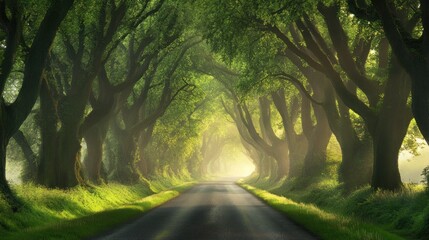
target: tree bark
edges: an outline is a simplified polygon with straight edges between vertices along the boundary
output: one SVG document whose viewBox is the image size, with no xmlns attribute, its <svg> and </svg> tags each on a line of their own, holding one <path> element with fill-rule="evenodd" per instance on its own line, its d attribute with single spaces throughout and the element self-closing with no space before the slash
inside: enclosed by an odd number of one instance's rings
<svg viewBox="0 0 429 240">
<path fill-rule="evenodd" d="M 152 138 L 153 133 L 155 125 L 155 123 L 151 125 L 141 133 L 138 139 L 138 154 L 139 158 L 137 164 L 139 171 L 142 175 L 143 177 L 147 177 L 151 175 L 153 172 L 153 168 L 152 163 L 149 158 L 145 155 L 145 150 Z"/>
<path fill-rule="evenodd" d="M 0 162 L 0 190 L 4 198 L 14 212 L 18 211 L 22 204 L 20 200 L 15 196 L 10 187 L 6 179 L 6 150 L 8 143 L 9 138 L 7 138 L 2 134 L 0 139 Z M 1 129 L 2 128 L 6 127 L 5 126 L 4 124 L 0 124 Z M 5 132 L 6 131 L 1 131 L 1 133 L 0 134 Z"/>
<path fill-rule="evenodd" d="M 427 96 L 429 92 L 429 85 L 428 81 L 429 71 L 429 26 L 428 22 L 429 18 L 429 5 L 427 1 L 420 1 L 421 19 L 423 26 L 423 36 L 419 39 L 411 39 L 411 33 L 403 33 L 399 30 L 407 30 L 397 24 L 399 23 L 392 12 L 399 10 L 392 8 L 396 7 L 385 0 L 371 0 L 372 3 L 381 21 L 385 35 L 392 47 L 392 50 L 400 63 L 408 73 L 411 78 L 412 84 L 411 90 L 412 98 L 412 111 L 418 127 L 426 141 L 429 145 L 429 99 Z"/>
<path fill-rule="evenodd" d="M 106 169 L 104 168 L 103 159 L 103 145 L 107 132 L 107 122 L 105 123 L 100 123 L 90 128 L 85 134 L 84 138 L 87 145 L 87 155 L 84 160 L 84 166 L 86 171 L 86 175 L 89 181 L 96 184 L 102 184 L 108 182 Z"/>
<path fill-rule="evenodd" d="M 67 189 L 84 183 L 82 175 L 81 162 L 81 139 L 77 136 L 79 131 L 79 127 L 77 124 L 69 125 L 63 123 L 62 127 L 59 132 L 58 141 L 59 139 L 59 145 L 58 152 L 56 158 L 59 163 L 58 174 L 59 177 L 55 186 L 61 189 Z"/>
<path fill-rule="evenodd" d="M 306 139 L 304 135 L 296 133 L 294 127 L 298 114 L 299 108 L 298 100 L 296 99 L 291 100 L 289 107 L 284 96 L 284 90 L 280 90 L 272 94 L 273 102 L 282 119 L 283 126 L 285 133 L 286 141 L 288 145 L 290 166 L 289 169 L 289 177 L 297 177 L 301 176 L 304 158 L 306 153 L 308 144 Z"/>
<path fill-rule="evenodd" d="M 40 162 L 38 168 L 37 179 L 37 183 L 46 186 L 50 187 L 54 187 L 57 176 L 56 170 L 57 164 L 54 160 L 57 153 L 58 143 L 56 136 L 57 132 L 57 126 L 59 121 L 57 116 L 56 102 L 51 95 L 47 81 L 43 79 L 40 91 L 40 123 L 41 137 L 40 158 Z"/>
<path fill-rule="evenodd" d="M 141 176 L 137 169 L 135 164 L 137 157 L 137 141 L 134 136 L 134 134 L 120 128 L 117 123 L 113 123 L 113 130 L 115 137 L 117 140 L 117 146 L 118 156 L 112 176 L 112 179 L 121 183 L 126 184 L 131 184 L 135 183 L 139 180 Z"/>
<path fill-rule="evenodd" d="M 260 102 L 259 106 L 260 110 L 260 125 L 261 131 L 263 136 L 270 145 L 271 151 L 270 151 L 273 158 L 276 162 L 277 167 L 276 172 L 276 180 L 279 180 L 284 177 L 288 176 L 290 167 L 289 151 L 287 142 L 277 137 L 272 127 L 271 118 L 271 104 L 269 100 L 265 97 L 260 97 L 259 102 Z"/>
<path fill-rule="evenodd" d="M 289 175 L 290 166 L 288 146 L 289 145 L 285 142 L 281 141 L 273 144 L 272 149 L 273 147 L 273 153 L 274 151 L 273 158 L 275 159 L 277 167 L 276 172 L 276 179 L 278 180 Z"/>
<path fill-rule="evenodd" d="M 240 135 L 240 138 L 242 145 L 246 151 L 246 155 L 252 160 L 254 165 L 255 165 L 255 169 L 253 174 L 257 174 L 258 176 L 258 178 L 264 175 L 264 173 L 265 175 L 263 163 L 264 165 L 263 158 L 263 153 L 259 151 L 253 146 L 250 144 Z"/>
<path fill-rule="evenodd" d="M 302 176 L 305 177 L 319 177 L 326 166 L 326 157 L 327 147 L 332 134 L 332 133 L 328 125 L 327 121 L 320 118 L 318 118 L 317 123 L 310 138 L 308 140 L 308 146 L 306 155 L 304 159 L 303 171 Z"/>
<path fill-rule="evenodd" d="M 387 147 L 383 146 L 387 143 L 379 144 L 383 141 L 390 141 L 382 138 L 391 137 L 384 133 L 391 130 L 382 130 L 388 126 L 384 125 L 382 127 L 380 121 L 388 114 L 385 112 L 377 112 L 372 109 L 376 104 L 377 97 L 371 97 L 371 108 L 357 98 L 355 89 L 350 90 L 343 81 L 341 76 L 329 61 L 328 57 L 323 53 L 305 25 L 301 22 L 297 20 L 297 24 L 303 36 L 307 46 L 318 59 L 321 64 L 307 61 L 314 69 L 321 67 L 321 71 L 329 78 L 337 94 L 341 100 L 340 109 L 340 118 L 336 117 L 336 112 L 332 116 L 332 123 L 338 119 L 343 119 L 341 125 L 335 124 L 332 128 L 336 133 L 337 138 L 341 145 L 343 152 L 343 162 L 341 167 L 340 176 L 345 182 L 346 188 L 353 188 L 356 182 L 352 174 L 359 170 L 353 167 L 357 162 L 349 162 L 352 158 L 346 159 L 345 156 L 351 154 L 357 149 L 360 153 L 365 153 L 368 148 L 365 139 L 359 139 L 353 129 L 349 115 L 349 108 L 360 115 L 364 121 L 366 128 L 373 139 L 378 141 L 377 145 L 374 149 L 374 158 L 381 157 L 384 161 L 378 159 L 374 160 L 374 167 L 378 167 L 374 171 L 387 178 L 386 182 L 390 182 L 390 184 L 373 186 L 375 188 L 381 188 L 387 190 L 394 190 L 400 188 L 400 181 L 399 172 L 397 169 L 397 157 L 393 158 L 393 153 L 388 154 L 389 160 L 386 160 L 386 154 L 384 151 L 392 149 L 399 149 L 397 141 L 402 142 L 403 136 L 394 136 L 397 138 Z M 341 65 L 352 79 L 357 84 L 364 88 L 363 84 L 367 83 L 366 78 L 362 78 L 358 72 L 361 63 L 356 63 L 357 68 L 353 69 L 348 65 Z M 341 42 L 337 34 L 341 33 L 341 29 L 334 31 L 331 28 L 330 33 L 333 42 L 336 46 L 338 52 L 343 48 L 347 47 L 345 41 Z M 429 108 L 423 103 L 418 109 L 423 112 L 423 116 L 429 116 Z M 340 62 L 347 58 L 352 62 L 350 57 L 339 54 Z M 388 85 L 384 91 L 385 99 L 388 95 Z M 367 92 L 371 91 L 372 87 L 365 87 Z M 423 85 L 418 89 L 427 89 L 427 86 Z M 333 14 L 325 14 L 329 18 Z M 390 104 L 384 100 L 382 104 Z M 388 82 L 393 77 L 390 74 Z M 389 177 L 387 171 L 392 171 Z M 327 24 L 329 28 L 334 25 Z M 385 169 L 384 174 L 380 169 Z M 341 106 L 345 104 L 347 108 Z M 361 166 L 366 166 L 366 164 L 361 164 Z M 384 167 L 379 165 L 386 164 Z M 380 177 L 376 178 L 379 182 Z M 372 182 L 375 184 L 374 177 Z M 341 47 L 337 44 L 343 44 Z M 403 103 L 400 108 L 404 107 Z M 402 130 L 398 130 L 402 134 Z M 366 150 L 358 150 L 362 148 Z M 387 179 L 392 178 L 392 181 Z"/>
<path fill-rule="evenodd" d="M 398 167 L 398 157 L 401 145 L 405 136 L 412 117 L 411 111 L 407 104 L 408 97 L 410 92 L 410 86 L 411 82 L 408 76 L 400 66 L 396 59 L 393 59 L 393 65 L 390 71 L 389 78 L 386 84 L 383 104 L 380 110 L 376 128 L 372 135 L 374 140 L 374 168 L 371 186 L 375 189 L 382 189 L 395 191 L 400 189 L 402 185 L 400 174 Z"/>
<path fill-rule="evenodd" d="M 27 139 L 24 134 L 21 130 L 18 130 L 13 137 L 16 142 L 20 147 L 24 155 L 25 159 L 25 164 L 24 169 L 22 173 L 22 179 L 24 182 L 28 182 L 35 181 L 37 176 L 37 157 L 36 155 L 31 148 L 31 147 Z"/>
<path fill-rule="evenodd" d="M 373 159 L 372 152 L 372 141 L 366 137 L 363 139 L 359 139 L 351 121 L 348 108 L 339 100 L 336 99 L 335 94 L 327 79 L 319 74 L 306 74 L 307 77 L 314 91 L 323 96 L 323 105 L 318 108 L 322 108 L 330 129 L 335 136 L 340 146 L 342 155 L 342 159 L 339 170 L 339 181 L 343 182 L 345 190 L 348 191 L 352 190 L 360 186 L 370 183 L 371 179 Z"/>
<path fill-rule="evenodd" d="M 13 103 L 7 106 L 1 100 L 0 107 L 1 130 L 0 137 L 0 172 L 0 188 L 10 206 L 15 210 L 19 207 L 20 203 L 11 192 L 5 177 L 6 146 L 10 139 L 16 132 L 27 117 L 35 103 L 37 99 L 39 87 L 47 55 L 61 23 L 74 2 L 73 0 L 62 0 L 53 2 L 47 11 L 38 29 L 25 62 L 23 83 L 16 99 Z"/>
<path fill-rule="evenodd" d="M 135 164 L 137 155 L 136 150 L 137 152 L 137 145 L 135 141 L 132 137 L 122 137 L 119 146 L 120 150 L 119 151 L 119 160 L 116 166 L 116 175 L 114 175 L 114 179 L 121 183 L 127 184 L 131 184 L 135 183 L 140 179 L 140 175 L 136 168 Z"/>
<path fill-rule="evenodd" d="M 344 191 L 349 192 L 367 184 L 370 184 L 371 180 L 373 159 L 372 150 L 372 143 L 370 139 L 356 141 L 352 140 L 354 138 L 348 139 L 346 138 L 337 142 L 339 142 L 342 154 L 342 161 L 338 172 L 339 176 L 339 181 L 344 183 Z"/>
<path fill-rule="evenodd" d="M 80 95 L 75 95 L 73 98 L 69 96 L 65 98 L 60 102 L 53 97 L 47 81 L 43 81 L 42 87 L 40 92 L 41 112 L 41 128 L 42 142 L 38 175 L 38 183 L 51 188 L 57 188 L 66 189 L 83 183 L 83 179 L 81 176 L 81 164 L 80 160 L 81 138 L 79 132 L 80 128 L 80 124 L 83 118 L 84 110 L 86 103 L 85 98 Z M 59 122 L 61 125 L 61 129 L 57 130 Z"/>
<path fill-rule="evenodd" d="M 338 122 L 332 119 L 337 119 L 335 113 L 336 109 L 335 96 L 331 85 L 324 75 L 309 67 L 305 67 L 297 56 L 291 52 L 287 50 L 286 55 L 292 62 L 304 75 L 307 79 L 313 92 L 312 98 L 316 101 L 324 104 L 320 105 L 314 103 L 312 104 L 313 110 L 316 120 L 316 124 L 314 127 L 312 123 L 309 106 L 306 108 L 302 112 L 303 131 L 308 143 L 308 147 L 305 147 L 306 151 L 304 159 L 303 166 L 298 169 L 299 171 L 297 177 L 302 176 L 318 176 L 323 168 L 326 160 L 326 149 L 332 134 L 331 129 L 333 126 L 338 124 Z M 308 106 L 310 103 L 306 94 L 301 93 L 304 103 L 305 101 Z M 330 118 L 326 117 L 329 109 L 331 113 Z M 315 169 L 312 168 L 313 164 L 314 166 L 320 165 Z M 299 146 L 303 144 L 301 143 L 296 145 Z M 306 115 L 305 112 L 309 112 Z"/>
<path fill-rule="evenodd" d="M 310 84 L 314 94 L 314 98 L 323 104 L 320 106 L 314 106 L 315 114 L 319 115 L 321 123 L 324 115 L 326 118 L 326 122 L 339 143 L 342 155 L 342 159 L 338 174 L 339 174 L 339 181 L 343 182 L 346 191 L 353 189 L 366 184 L 369 184 L 371 180 L 372 166 L 373 161 L 371 141 L 367 139 L 360 140 L 356 132 L 350 119 L 349 110 L 341 100 L 337 100 L 334 90 L 328 79 L 322 74 L 308 67 L 304 67 L 299 59 L 292 53 L 287 51 L 287 56 L 298 68 L 305 76 Z M 320 149 L 324 146 L 324 142 L 329 140 L 326 135 L 326 139 L 320 142 Z M 319 110 L 323 110 L 324 114 L 322 116 Z M 318 136 L 314 135 L 316 141 Z M 316 146 L 309 146 L 310 149 Z M 307 151 L 311 155 L 312 151 Z"/>
<path fill-rule="evenodd" d="M 330 115 L 334 133 L 340 145 L 342 156 L 342 161 L 339 170 L 339 180 L 344 183 L 344 188 L 346 192 L 353 190 L 366 184 L 370 183 L 371 179 L 373 159 L 372 150 L 372 142 L 366 129 L 363 129 L 364 133 L 362 139 L 360 139 L 352 122 L 350 117 L 349 108 L 344 105 L 339 99 L 338 101 L 338 111 L 331 108 L 337 108 L 335 105 L 331 105 L 328 109 L 329 115 Z"/>
</svg>

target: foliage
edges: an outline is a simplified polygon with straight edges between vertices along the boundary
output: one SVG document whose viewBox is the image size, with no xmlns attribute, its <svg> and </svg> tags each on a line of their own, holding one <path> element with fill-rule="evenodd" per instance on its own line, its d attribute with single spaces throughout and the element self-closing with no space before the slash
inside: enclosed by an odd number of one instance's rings
<svg viewBox="0 0 429 240">
<path fill-rule="evenodd" d="M 421 175 L 423 176 L 423 178 L 422 182 L 427 185 L 428 191 L 429 189 L 429 166 L 428 166 L 424 168 Z"/>
<path fill-rule="evenodd" d="M 402 151 L 407 151 L 411 153 L 415 156 L 418 156 L 420 148 L 425 144 L 422 136 L 417 127 L 415 120 L 412 120 L 408 129 L 408 131 L 401 148 Z"/>
<path fill-rule="evenodd" d="M 62 237 L 79 238 L 80 225 L 103 217 L 119 221 L 116 215 L 130 216 L 146 210 L 148 203 L 130 205 L 119 210 L 112 209 L 157 191 L 180 185 L 183 181 L 207 176 L 202 169 L 218 164 L 219 155 L 207 153 L 209 144 L 213 153 L 221 153 L 224 147 L 231 155 L 245 148 L 255 163 L 268 163 L 267 177 L 255 172 L 251 184 L 297 201 L 315 205 L 322 210 L 252 189 L 305 225 L 327 223 L 332 232 L 313 226 L 315 232 L 326 238 L 367 238 L 394 237 L 360 221 L 370 221 L 407 236 L 418 237 L 428 232 L 429 212 L 427 205 L 428 198 L 419 186 L 411 186 L 398 193 L 374 192 L 367 186 L 345 193 L 344 176 L 339 176 L 340 164 L 347 164 L 340 149 L 358 155 L 356 146 L 366 140 L 376 146 L 374 153 L 382 147 L 383 140 L 398 140 L 384 150 L 394 149 L 403 142 L 401 149 L 416 155 L 423 142 L 415 121 L 411 122 L 406 137 L 386 134 L 391 130 L 381 120 L 403 126 L 401 121 L 410 119 L 389 118 L 396 109 L 408 113 L 410 102 L 414 96 L 408 96 L 407 86 L 387 85 L 400 76 L 402 56 L 394 56 L 381 22 L 361 18 L 351 4 L 367 5 L 371 1 L 263 0 L 234 1 L 230 0 L 151 0 L 143 1 L 121 0 L 76 1 L 60 26 L 43 70 L 43 87 L 39 94 L 41 99 L 21 127 L 34 155 L 45 155 L 53 158 L 40 156 L 34 168 L 46 169 L 39 177 L 71 182 L 63 185 L 86 185 L 69 191 L 49 190 L 33 185 L 14 186 L 16 193 L 26 204 L 20 213 L 13 215 L 4 203 L 0 203 L 0 230 L 11 232 L 26 229 L 22 237 L 33 234 L 41 237 L 54 228 L 67 229 Z M 48 5 L 57 1 L 20 0 L 2 2 L 0 8 L 0 45 L 1 75 L 3 83 L 1 121 L 2 131 L 9 131 L 6 123 L 23 122 L 19 113 L 9 120 L 8 114 L 26 112 L 9 108 L 21 91 L 30 48 Z M 319 120 L 333 131 L 339 142 L 332 137 L 328 149 L 322 149 L 324 170 L 311 180 L 303 174 L 277 181 L 272 178 L 279 163 L 272 160 L 289 144 L 283 160 L 299 162 L 294 157 L 304 155 L 307 163 L 315 159 L 311 151 L 294 154 L 294 141 L 309 149 L 316 144 Z M 149 181 L 151 186 L 138 185 L 126 187 L 115 184 L 99 187 L 88 187 L 80 175 L 80 155 L 94 161 L 96 175 L 106 168 L 111 181 L 119 171 Z M 390 1 L 392 9 L 398 8 L 395 24 L 405 22 L 412 28 L 408 36 L 404 29 L 393 27 L 407 36 L 406 43 L 414 52 L 422 41 L 417 38 L 424 33 L 419 4 L 409 1 Z M 8 151 L 7 160 L 16 166 L 29 164 L 18 145 L 8 139 L 1 139 Z M 95 129 L 99 158 L 90 156 L 82 140 L 89 130 Z M 391 156 L 389 172 L 379 179 L 397 175 L 395 187 L 401 185 L 396 156 Z M 14 22 L 8 20 L 16 15 L 22 24 L 15 44 L 8 45 Z M 233 122 L 247 129 L 241 136 L 229 122 Z M 429 166 L 423 170 L 424 181 L 429 185 Z M 404 99 L 400 105 L 393 101 L 386 104 L 388 98 Z M 112 210 L 97 217 L 91 214 L 107 209 Z M 374 173 L 385 167 L 375 161 Z M 32 87 L 32 91 L 33 107 L 38 88 Z M 2 178 L 2 191 L 8 190 L 6 179 Z M 12 45 L 10 65 L 5 60 Z M 262 96 L 269 102 L 262 111 Z M 176 196 L 177 192 L 167 192 L 166 197 Z M 55 219 L 69 220 L 57 225 Z M 325 16 L 323 9 L 336 15 Z M 85 236 L 94 230 L 82 230 Z M 46 222 L 49 226 L 33 227 Z M 7 171 L 15 171 L 8 163 Z M 161 195 L 153 201 L 165 200 Z"/>
</svg>

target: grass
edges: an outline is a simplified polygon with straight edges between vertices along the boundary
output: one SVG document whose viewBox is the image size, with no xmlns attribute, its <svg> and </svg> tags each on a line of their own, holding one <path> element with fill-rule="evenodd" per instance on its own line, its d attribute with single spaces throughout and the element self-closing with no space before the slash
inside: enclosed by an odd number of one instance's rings
<svg viewBox="0 0 429 240">
<path fill-rule="evenodd" d="M 13 213 L 4 202 L 0 201 L 0 233 L 1 239 L 79 239 L 91 237 L 121 224 L 126 221 L 132 219 L 157 206 L 179 195 L 180 192 L 190 187 L 192 183 L 185 183 L 176 178 L 169 181 L 164 179 L 163 182 L 151 181 L 149 186 L 146 181 L 129 187 L 113 183 L 108 185 L 85 188 L 79 187 L 69 190 L 51 190 L 33 185 L 25 185 L 15 186 L 14 189 L 20 199 L 26 204 L 18 213 Z"/>
<path fill-rule="evenodd" d="M 246 189 L 257 196 L 276 209 L 286 214 L 291 219 L 311 232 L 323 239 L 337 239 L 360 240 L 364 239 L 371 240 L 398 240 L 403 238 L 388 232 L 376 226 L 351 218 L 335 214 L 322 210 L 311 204 L 297 203 L 287 198 L 270 193 L 264 190 L 258 189 L 246 184 L 240 184 Z"/>
<path fill-rule="evenodd" d="M 338 169 L 341 157 L 337 141 L 335 141 L 330 143 L 328 150 L 327 166 L 320 177 L 308 183 L 304 184 L 297 179 L 286 179 L 276 182 L 270 182 L 269 178 L 263 179 L 249 178 L 245 182 L 253 187 L 262 189 L 268 191 L 262 195 L 272 194 L 273 200 L 265 200 L 269 203 L 279 201 L 292 201 L 301 205 L 301 207 L 307 206 L 311 209 L 316 208 L 320 210 L 320 215 L 332 214 L 334 221 L 342 222 L 345 219 L 353 219 L 349 221 L 360 223 L 366 223 L 394 234 L 399 235 L 406 239 L 429 239 L 429 193 L 424 185 L 420 184 L 405 184 L 403 190 L 399 192 L 373 191 L 369 186 L 365 186 L 345 194 L 342 184 L 338 182 Z M 364 226 L 363 230 L 356 229 L 356 231 L 366 231 L 367 227 Z M 368 236 L 361 239 L 371 239 Z M 330 238 L 333 239 L 342 239 L 340 238 Z M 390 239 L 386 237 L 382 239 Z"/>
<path fill-rule="evenodd" d="M 344 193 L 342 185 L 333 179 L 321 178 L 311 184 L 305 188 L 296 188 L 296 180 L 284 181 L 281 187 L 268 188 L 267 190 L 274 194 L 284 196 L 294 201 L 314 205 L 323 210 L 337 215 L 350 217 L 366 222 L 378 225 L 389 231 L 402 236 L 407 239 L 428 239 L 429 229 L 429 196 L 423 185 L 407 184 L 402 191 L 398 192 L 374 191 L 368 186 L 362 187 L 348 194 Z"/>
</svg>

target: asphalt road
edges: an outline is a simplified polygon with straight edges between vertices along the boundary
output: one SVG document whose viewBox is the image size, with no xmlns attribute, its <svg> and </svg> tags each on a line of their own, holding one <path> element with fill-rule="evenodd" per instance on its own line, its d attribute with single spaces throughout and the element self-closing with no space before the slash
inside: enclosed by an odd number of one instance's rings
<svg viewBox="0 0 429 240">
<path fill-rule="evenodd" d="M 220 181 L 216 182 L 209 182 L 197 185 L 171 201 L 145 214 L 140 218 L 121 227 L 97 239 L 116 240 L 122 239 L 167 240 L 213 240 L 217 239 L 230 240 L 264 240 L 275 239 L 304 240 L 317 239 L 279 213 L 268 206 L 252 195 L 230 181 Z"/>
</svg>

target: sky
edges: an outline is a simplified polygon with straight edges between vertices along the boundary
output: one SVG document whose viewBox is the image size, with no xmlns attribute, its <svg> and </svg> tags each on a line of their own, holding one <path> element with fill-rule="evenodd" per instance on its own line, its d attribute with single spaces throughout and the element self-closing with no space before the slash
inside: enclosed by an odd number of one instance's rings
<svg viewBox="0 0 429 240">
<path fill-rule="evenodd" d="M 420 183 L 423 178 L 421 175 L 423 169 L 427 166 L 429 166 L 429 148 L 425 143 L 419 151 L 420 155 L 414 156 L 407 152 L 401 152 L 399 157 L 399 161 L 398 163 L 402 181 L 405 183 L 408 182 L 416 183 Z"/>
</svg>

